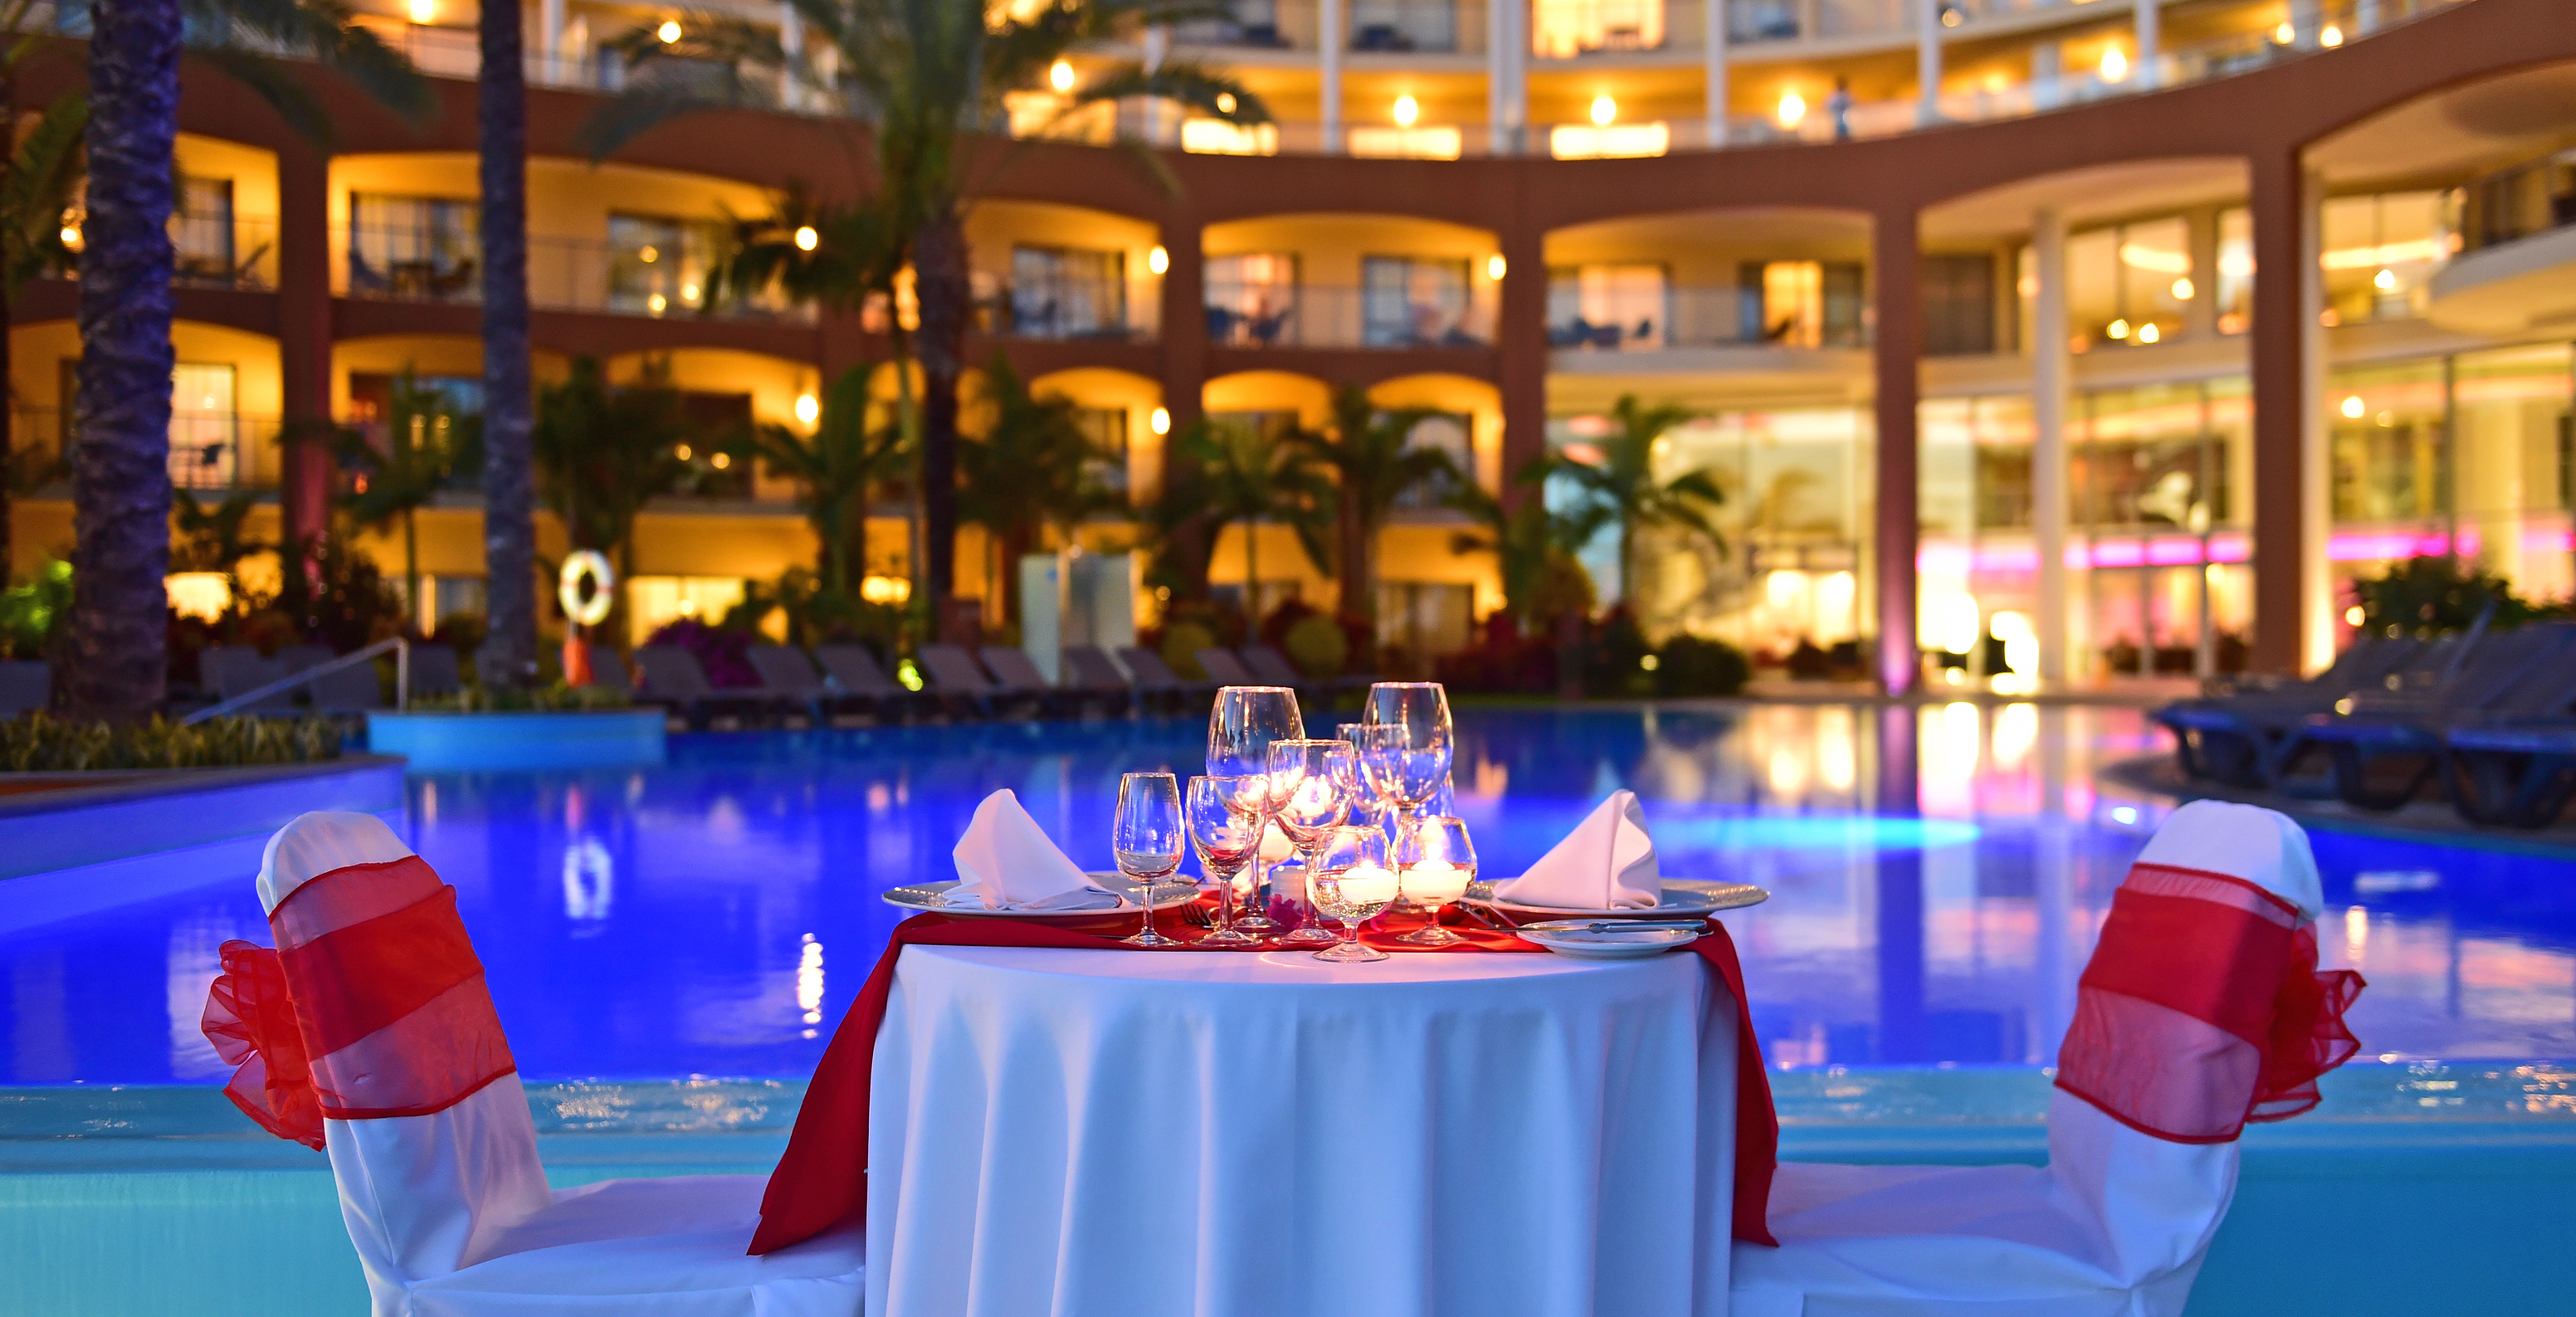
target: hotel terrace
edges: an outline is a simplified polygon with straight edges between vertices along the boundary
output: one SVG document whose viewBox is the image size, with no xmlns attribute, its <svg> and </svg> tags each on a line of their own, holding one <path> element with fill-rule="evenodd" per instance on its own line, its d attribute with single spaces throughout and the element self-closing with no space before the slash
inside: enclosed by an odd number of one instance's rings
<svg viewBox="0 0 2576 1317">
<path fill-rule="evenodd" d="M 980 317 L 967 360 L 1006 356 L 1037 390 L 1075 400 L 1139 502 L 1163 479 L 1168 438 L 1201 416 L 1318 424 L 1339 385 L 1440 414 L 1415 431 L 1496 490 L 1531 457 L 1584 446 L 1622 394 L 1694 407 L 1665 457 L 1722 473 L 1726 556 L 1669 555 L 1627 583 L 1606 551 L 1590 564 L 1605 595 L 1632 599 L 1653 629 L 1687 628 L 1765 654 L 1856 641 L 1890 689 L 1921 681 L 1924 651 L 2063 680 L 2320 665 L 2341 641 L 2343 580 L 2414 555 L 2456 553 L 2538 598 L 2571 590 L 2570 335 L 2576 335 L 2576 27 L 2561 0 L 2092 0 L 1235 0 L 1232 15 L 1078 56 L 1049 80 L 1067 89 L 1093 62 L 1190 57 L 1260 94 L 1276 122 L 1248 129 L 1143 102 L 1067 119 L 1046 87 L 1014 102 L 1017 159 L 968 220 Z M 320 525 L 333 474 L 272 442 L 286 423 L 378 421 L 405 370 L 472 407 L 479 387 L 473 8 L 456 0 L 368 1 L 369 20 L 436 78 L 443 114 L 415 130 L 319 75 L 338 133 L 320 154 L 234 83 L 192 77 L 182 107 L 174 482 L 197 491 L 258 488 L 291 530 Z M 791 185 L 854 196 L 860 131 L 781 92 L 774 106 L 673 121 L 594 165 L 576 137 L 624 76 L 611 39 L 687 17 L 680 9 L 553 0 L 530 6 L 530 287 L 540 379 L 593 355 L 624 377 L 660 361 L 703 414 L 808 425 L 825 380 L 891 356 L 886 308 L 844 317 L 759 300 L 707 305 L 728 218 L 765 214 Z M 784 481 L 743 470 L 712 494 L 658 502 L 642 519 L 628 616 L 636 636 L 814 557 Z M 1384 533 L 1380 587 L 1387 637 L 1438 652 L 1501 602 L 1490 560 L 1451 548 L 1457 514 L 1416 498 Z M 10 332 L 20 443 L 58 445 L 76 343 L 71 282 L 39 279 L 20 291 Z M 475 495 L 456 492 L 421 516 L 422 621 L 479 603 L 483 545 Z M 1261 603 L 1334 594 L 1284 527 L 1261 528 Z M 69 543 L 72 505 L 59 485 L 20 504 L 18 562 Z M 900 508 L 871 520 L 869 570 L 890 591 L 906 571 Z M 22 113 L 80 76 L 60 64 L 20 86 Z M 722 0 L 724 13 L 800 33 L 781 6 Z M 1240 583 L 1246 545 L 1229 529 L 1212 577 Z M 974 530 L 960 540 L 960 590 L 985 589 Z"/>
</svg>

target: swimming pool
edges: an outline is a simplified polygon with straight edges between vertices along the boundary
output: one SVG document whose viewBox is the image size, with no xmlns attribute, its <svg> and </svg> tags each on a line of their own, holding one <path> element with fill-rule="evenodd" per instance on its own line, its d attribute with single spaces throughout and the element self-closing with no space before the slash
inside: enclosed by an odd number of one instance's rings
<svg viewBox="0 0 2576 1317">
<path fill-rule="evenodd" d="M 1455 783 L 1489 874 L 1516 873 L 1612 788 L 1641 793 L 1667 874 L 1736 878 L 1773 889 L 1769 904 L 1726 917 L 1743 951 L 1757 1028 L 1776 1066 L 2047 1066 L 2108 898 L 2165 806 L 2096 785 L 2097 767 L 2159 744 L 2132 709 L 1959 704 L 1910 708 L 1766 705 L 1717 712 L 1462 710 Z M 951 876 L 951 843 L 982 795 L 1008 786 L 1085 866 L 1108 867 L 1102 829 L 1122 770 L 1197 767 L 1204 724 L 1170 720 L 675 737 L 668 765 L 632 771 L 414 775 L 398 829 L 454 885 L 523 1073 L 532 1081 L 804 1077 L 900 916 L 876 895 L 897 884 Z M 2327 963 L 2360 968 L 2372 982 L 2350 1020 L 2369 1054 L 2388 1060 L 2527 1061 L 2576 1057 L 2576 862 L 2314 830 L 2330 911 L 2320 930 Z M 0 882 L 0 1086 L 220 1083 L 227 1073 L 196 1027 L 223 940 L 269 941 L 247 870 L 237 862 L 180 891 L 73 918 L 31 922 Z"/>
</svg>

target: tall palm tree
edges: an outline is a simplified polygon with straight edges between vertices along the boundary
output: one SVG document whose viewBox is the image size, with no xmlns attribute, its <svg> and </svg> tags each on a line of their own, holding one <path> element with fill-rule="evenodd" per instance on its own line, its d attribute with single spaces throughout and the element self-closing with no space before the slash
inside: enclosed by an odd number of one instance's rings
<svg viewBox="0 0 2576 1317">
<path fill-rule="evenodd" d="M 99 0 L 94 4 L 90 59 L 92 117 L 87 130 L 89 197 L 78 304 L 82 356 L 78 363 L 71 468 L 75 510 L 74 601 L 56 700 L 69 715 L 139 720 L 158 706 L 165 692 L 170 483 L 167 464 L 174 354 L 171 343 L 173 246 L 166 227 L 171 210 L 182 17 L 177 0 Z"/>
<path fill-rule="evenodd" d="M 279 55 L 320 60 L 395 107 L 425 113 L 430 94 L 404 60 L 348 20 L 351 12 L 337 0 L 97 0 L 91 7 L 89 122 L 86 129 L 88 184 L 77 320 L 84 352 L 78 365 L 71 465 L 75 508 L 74 605 L 68 627 L 68 661 L 56 699 L 67 714 L 136 720 L 156 708 L 165 690 L 168 523 L 172 501 L 168 471 L 173 250 L 167 227 L 174 200 L 174 151 L 182 45 L 261 95 L 290 123 L 313 133 L 328 133 L 311 93 L 273 61 Z"/>
<path fill-rule="evenodd" d="M 1231 524 L 1243 525 L 1245 550 L 1245 609 L 1250 626 L 1260 626 L 1257 546 L 1260 524 L 1273 519 L 1288 522 L 1310 560 L 1325 562 L 1324 527 L 1332 489 L 1296 446 L 1273 441 L 1248 424 L 1201 418 L 1176 444 L 1176 453 L 1199 466 L 1198 476 L 1190 485 L 1209 545 Z"/>
<path fill-rule="evenodd" d="M 477 670 L 487 684 L 513 686 L 530 683 L 536 671 L 535 484 L 531 443 L 535 423 L 527 272 L 526 191 L 526 105 L 521 4 L 516 0 L 482 0 L 479 21 L 480 77 L 478 81 L 480 234 L 483 247 L 484 510 L 488 638 Z"/>
<path fill-rule="evenodd" d="M 1335 570 L 1342 583 L 1341 614 L 1375 624 L 1377 540 L 1398 499 L 1410 489 L 1445 476 L 1455 479 L 1462 475 L 1446 453 L 1409 444 L 1415 427 L 1441 414 L 1430 408 L 1378 409 L 1361 386 L 1345 385 L 1335 394 L 1326 430 L 1297 432 L 1291 440 L 1332 476 L 1334 487 Z"/>
<path fill-rule="evenodd" d="M 936 618 L 953 594 L 959 385 L 965 336 L 973 311 L 964 221 L 971 202 L 1016 153 L 978 151 L 972 139 L 1008 121 L 1007 95 L 1039 88 L 1055 61 L 1076 48 L 1129 38 L 1141 27 L 1212 15 L 1222 9 L 1206 0 L 1057 0 L 1032 9 L 946 0 L 790 0 L 806 34 L 801 53 L 791 58 L 774 32 L 742 20 L 693 15 L 675 42 L 642 28 L 617 39 L 637 71 L 629 91 L 586 127 L 587 144 L 600 157 L 674 115 L 714 107 L 776 104 L 773 74 L 802 89 L 809 99 L 869 126 L 873 150 L 867 183 L 913 270 L 920 325 L 913 341 L 923 380 L 919 494 L 923 508 L 922 590 Z M 1106 101 L 1157 96 L 1239 124 L 1267 122 L 1268 114 L 1251 91 L 1188 62 L 1166 61 L 1154 67 L 1118 66 L 1067 95 L 1068 112 Z"/>
<path fill-rule="evenodd" d="M 1635 545 L 1640 532 L 1652 529 L 1675 530 L 1724 554 L 1725 542 L 1711 515 L 1724 498 L 1713 469 L 1702 467 L 1663 479 L 1657 446 L 1667 432 L 1699 415 L 1693 409 L 1670 403 L 1649 405 L 1630 394 L 1621 396 L 1613 407 L 1614 432 L 1596 444 L 1597 462 L 1560 453 L 1550 474 L 1569 480 L 1592 504 L 1606 510 L 1616 529 L 1622 596 L 1633 597 L 1636 579 Z"/>
<path fill-rule="evenodd" d="M 871 491 L 901 478 L 909 471 L 911 459 L 900 427 L 868 427 L 873 366 L 864 363 L 850 367 L 825 391 L 811 436 L 774 424 L 758 426 L 740 446 L 745 456 L 759 459 L 771 475 L 795 481 L 797 505 L 818 538 L 816 579 L 822 590 L 853 599 L 856 585 L 851 568 L 853 551 L 863 554 L 868 498 Z"/>
<path fill-rule="evenodd" d="M 987 531 L 987 597 L 1001 596 L 1005 617 L 1019 617 L 1016 562 L 1035 547 L 1043 531 L 1052 528 L 1069 541 L 1072 529 L 1091 514 L 1117 506 L 1123 501 L 1092 475 L 1091 464 L 1103 455 L 1082 428 L 1071 400 L 1035 397 L 998 351 L 987 370 L 986 402 L 993 416 L 981 436 L 962 436 L 959 445 L 959 516 Z"/>
<path fill-rule="evenodd" d="M 573 547 L 607 551 L 615 560 L 620 579 L 633 578 L 635 521 L 650 499 L 682 490 L 699 472 L 685 445 L 698 436 L 665 369 L 649 366 L 642 380 L 626 385 L 611 385 L 596 358 L 575 358 L 568 380 L 541 390 L 530 445 L 533 468 L 544 503 L 564 521 Z"/>
<path fill-rule="evenodd" d="M 394 383 L 384 441 L 380 447 L 359 431 L 343 431 L 337 446 L 342 463 L 360 473 L 343 504 L 358 524 L 379 529 L 399 522 L 404 548 L 405 598 L 417 617 L 420 597 L 416 512 L 460 474 L 475 471 L 481 464 L 480 420 L 457 410 L 440 391 L 421 388 L 408 368 Z"/>
</svg>

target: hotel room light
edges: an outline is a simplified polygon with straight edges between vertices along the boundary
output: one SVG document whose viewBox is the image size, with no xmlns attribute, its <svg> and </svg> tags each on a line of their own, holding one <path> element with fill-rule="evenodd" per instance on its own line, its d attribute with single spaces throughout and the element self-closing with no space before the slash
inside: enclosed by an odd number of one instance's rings
<svg viewBox="0 0 2576 1317">
<path fill-rule="evenodd" d="M 1068 93 L 1073 89 L 1076 75 L 1072 65 L 1068 61 L 1060 59 L 1052 64 L 1049 71 L 1049 83 L 1057 93 Z"/>
<path fill-rule="evenodd" d="M 1803 118 L 1807 108 L 1805 101 L 1795 91 L 1785 93 L 1777 105 L 1777 120 L 1785 127 L 1795 127 Z"/>
<path fill-rule="evenodd" d="M 1147 256 L 1147 267 L 1152 274 L 1159 275 L 1166 273 L 1169 265 L 1169 252 L 1164 246 L 1157 245 L 1151 248 Z"/>
<path fill-rule="evenodd" d="M 2359 419 L 2365 414 L 2366 406 L 2360 395 L 2348 395 L 2340 405 L 2341 414 L 2348 419 Z"/>
<path fill-rule="evenodd" d="M 797 227 L 793 236 L 794 245 L 801 251 L 810 252 L 815 251 L 819 244 L 819 232 L 812 226 L 806 225 Z"/>
<path fill-rule="evenodd" d="M 1171 424 L 1169 411 L 1162 407 L 1156 407 L 1151 412 L 1149 422 L 1151 432 L 1158 436 L 1168 434 Z"/>
<path fill-rule="evenodd" d="M 2100 63 L 2101 75 L 2105 81 L 2114 82 L 2120 81 L 2126 77 L 2128 72 L 2128 62 L 2124 53 L 2116 46 L 2105 51 Z"/>
<path fill-rule="evenodd" d="M 2196 292 L 2192 281 L 2187 277 L 2179 277 L 2173 283 L 2170 290 L 2173 297 L 2178 301 L 2190 301 Z"/>
<path fill-rule="evenodd" d="M 415 25 L 428 25 L 436 18 L 436 6 L 433 0 L 410 0 L 408 11 L 410 19 Z"/>
<path fill-rule="evenodd" d="M 1500 253 L 1490 254 L 1485 265 L 1489 280 L 1498 281 L 1504 279 L 1507 269 L 1506 258 Z"/>
<path fill-rule="evenodd" d="M 1605 94 L 1596 97 L 1590 107 L 1590 117 L 1595 124 L 1605 126 L 1611 124 L 1617 117 L 1617 104 L 1611 96 Z"/>
<path fill-rule="evenodd" d="M 2383 266 L 2374 276 L 2373 283 L 2376 288 L 2383 292 L 2394 291 L 2397 287 L 2398 281 L 2392 269 Z"/>
<path fill-rule="evenodd" d="M 819 417 L 819 401 L 815 394 L 802 392 L 796 399 L 794 405 L 794 413 L 800 423 L 810 425 L 815 423 Z"/>
<path fill-rule="evenodd" d="M 1413 127 L 1419 118 L 1419 106 L 1417 100 L 1409 95 L 1400 95 L 1394 102 L 1392 108 L 1392 119 L 1399 127 Z"/>
<path fill-rule="evenodd" d="M 682 36 L 682 26 L 675 20 L 666 20 L 657 28 L 657 36 L 663 44 L 675 44 Z"/>
</svg>

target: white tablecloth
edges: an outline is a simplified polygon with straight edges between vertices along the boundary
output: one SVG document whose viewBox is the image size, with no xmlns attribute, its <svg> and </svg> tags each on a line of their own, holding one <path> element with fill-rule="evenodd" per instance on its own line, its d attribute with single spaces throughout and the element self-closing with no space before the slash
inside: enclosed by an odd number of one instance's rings
<svg viewBox="0 0 2576 1317">
<path fill-rule="evenodd" d="M 1609 965 L 1534 954 L 1401 955 L 1388 962 L 1336 967 L 1297 951 L 1251 955 L 912 946 L 904 949 L 872 1062 L 867 1311 L 877 1317 L 1163 1317 L 1168 1314 L 1718 1317 L 1727 1307 L 1736 1053 L 1732 1004 L 1699 959 L 1684 953 Z"/>
</svg>

